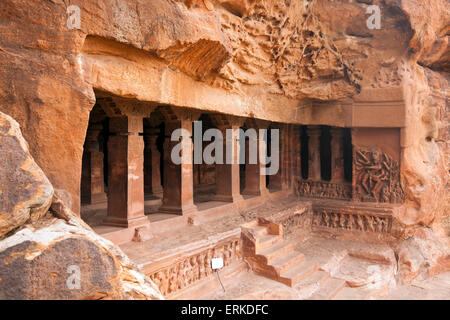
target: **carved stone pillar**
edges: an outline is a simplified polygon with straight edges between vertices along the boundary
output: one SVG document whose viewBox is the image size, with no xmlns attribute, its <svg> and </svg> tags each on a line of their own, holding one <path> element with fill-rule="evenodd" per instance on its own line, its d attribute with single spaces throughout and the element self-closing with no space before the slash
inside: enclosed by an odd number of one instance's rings
<svg viewBox="0 0 450 320">
<path fill-rule="evenodd" d="M 284 184 L 283 183 L 283 173 L 284 163 L 283 151 L 285 147 L 284 144 L 284 138 L 285 132 L 280 129 L 282 128 L 278 125 L 276 126 L 272 126 L 271 130 L 279 130 L 279 148 L 278 152 L 279 158 L 279 168 L 278 172 L 274 175 L 270 175 L 269 178 L 269 189 L 276 190 L 284 189 L 283 188 Z M 269 129 L 268 134 L 271 134 L 271 131 Z M 271 155 L 272 159 L 275 155 Z M 275 143 L 272 141 L 271 139 L 271 143 Z"/>
<path fill-rule="evenodd" d="M 104 165 L 103 166 L 104 155 L 100 150 L 98 141 L 99 135 L 102 129 L 102 124 L 94 124 L 89 126 L 86 137 L 85 151 L 83 155 L 83 160 L 82 185 L 81 190 L 83 203 L 90 204 L 105 202 L 107 198 L 104 188 L 104 175 L 103 171 Z"/>
<path fill-rule="evenodd" d="M 144 132 L 144 140 L 145 144 L 144 155 L 144 190 L 145 194 L 150 194 L 157 197 L 162 197 L 163 189 L 161 185 L 160 164 L 160 159 L 161 155 L 157 147 L 157 141 L 159 129 L 152 129 Z"/>
<path fill-rule="evenodd" d="M 239 151 L 240 151 L 239 144 L 239 133 L 240 123 L 236 122 L 228 126 L 218 127 L 222 131 L 223 139 L 223 164 L 216 164 L 216 194 L 215 201 L 234 202 L 241 199 L 240 190 Z M 233 134 L 227 136 L 227 129 Z M 227 163 L 227 158 L 231 159 L 231 163 Z M 228 145 L 232 147 L 229 151 L 227 148 Z M 232 154 L 227 155 L 228 152 Z"/>
<path fill-rule="evenodd" d="M 320 146 L 320 139 L 322 132 L 321 128 L 316 126 L 311 126 L 307 128 L 307 133 L 309 137 L 308 150 L 309 148 L 309 169 L 308 180 L 318 181 L 322 180 L 321 179 L 321 169 Z"/>
<path fill-rule="evenodd" d="M 269 124 L 263 121 L 253 120 L 251 128 L 255 129 L 257 133 L 257 163 L 253 164 L 249 163 L 249 148 L 254 146 L 249 145 L 248 140 L 246 143 L 246 155 L 245 178 L 245 187 L 243 193 L 245 195 L 254 195 L 258 196 L 267 194 L 268 192 L 266 185 L 266 175 L 260 173 L 266 169 L 266 165 L 261 161 L 261 155 L 266 155 L 266 141 L 264 140 L 264 136 L 260 130 L 261 129 L 266 129 Z"/>
<path fill-rule="evenodd" d="M 290 178 L 288 169 L 290 164 L 289 163 L 289 130 L 288 132 L 289 125 L 287 124 L 283 124 L 281 128 L 280 134 L 281 144 L 281 163 L 282 181 L 282 185 L 285 189 L 289 188 L 289 184 Z"/>
<path fill-rule="evenodd" d="M 109 166 L 108 193 L 108 215 L 105 221 L 105 224 L 124 227 L 134 227 L 149 223 L 144 213 L 143 165 L 144 161 L 143 157 L 144 145 L 143 137 L 139 134 L 143 132 L 143 117 L 135 116 L 123 116 L 110 119 L 110 129 L 111 135 L 108 142 L 108 162 Z"/>
<path fill-rule="evenodd" d="M 161 212 L 182 215 L 196 211 L 196 206 L 194 205 L 193 192 L 193 176 L 192 119 L 181 118 L 181 120 L 165 122 L 164 160 L 163 204 L 160 210 Z M 180 141 L 170 141 L 173 131 L 180 128 L 185 130 L 189 136 L 180 137 L 182 149 L 186 152 L 181 151 L 181 164 L 175 164 L 172 160 L 171 154 L 174 147 L 179 145 Z"/>
<path fill-rule="evenodd" d="M 340 183 L 344 182 L 345 178 L 344 167 L 344 160 L 343 137 L 343 128 L 330 128 L 331 140 L 331 167 L 332 173 L 331 171 L 332 176 L 331 181 L 335 183 Z"/>
</svg>

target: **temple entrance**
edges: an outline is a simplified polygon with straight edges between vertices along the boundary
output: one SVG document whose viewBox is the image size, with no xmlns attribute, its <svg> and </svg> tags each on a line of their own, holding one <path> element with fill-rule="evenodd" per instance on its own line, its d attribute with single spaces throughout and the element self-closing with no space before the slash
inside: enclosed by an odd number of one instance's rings
<svg viewBox="0 0 450 320">
<path fill-rule="evenodd" d="M 180 225 L 195 224 L 225 215 L 236 213 L 241 209 L 259 205 L 269 199 L 269 194 L 284 191 L 287 184 L 286 152 L 279 152 L 279 170 L 269 177 L 263 174 L 269 167 L 264 158 L 260 158 L 260 148 L 267 158 L 277 156 L 269 151 L 273 143 L 271 131 L 281 126 L 266 121 L 236 117 L 214 113 L 203 113 L 193 110 L 122 98 L 96 90 L 97 101 L 91 112 L 84 148 L 81 187 L 81 216 L 98 233 L 118 243 L 134 240 L 143 241 L 150 237 L 150 232 L 160 232 Z M 200 148 L 201 155 L 218 137 L 213 136 L 207 137 L 211 128 L 221 133 L 219 144 L 222 149 L 222 161 L 216 160 L 216 149 L 211 153 L 213 160 L 194 161 L 194 149 Z M 241 137 L 239 128 L 249 129 L 250 135 Z M 175 164 L 172 158 L 174 152 L 179 154 L 181 162 Z M 182 129 L 188 134 L 176 137 L 176 129 Z M 240 164 L 241 152 L 245 152 L 245 163 Z M 249 156 L 256 156 L 256 162 L 249 162 Z M 194 135 L 200 135 L 201 140 L 193 139 Z M 280 149 L 287 142 L 280 142 Z"/>
</svg>

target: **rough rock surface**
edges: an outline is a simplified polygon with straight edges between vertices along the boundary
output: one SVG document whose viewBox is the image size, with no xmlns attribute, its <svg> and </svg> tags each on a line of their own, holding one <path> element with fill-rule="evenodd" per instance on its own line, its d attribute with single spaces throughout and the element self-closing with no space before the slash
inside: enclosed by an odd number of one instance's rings
<svg viewBox="0 0 450 320">
<path fill-rule="evenodd" d="M 3 198 L 1 202 L 2 208 L 0 216 L 1 235 L 0 240 L 0 299 L 162 299 L 161 295 L 156 287 L 148 278 L 141 274 L 120 249 L 98 235 L 69 209 L 59 197 L 64 198 L 63 193 L 58 191 L 53 197 L 53 188 L 28 152 L 26 143 L 21 134 L 18 124 L 10 117 L 0 113 L 0 148 L 2 152 L 0 174 Z"/>
<path fill-rule="evenodd" d="M 450 269 L 450 250 L 431 229 L 425 228 L 417 228 L 409 239 L 403 241 L 397 246 L 396 251 L 398 258 L 398 272 L 400 283 L 408 283 L 414 280 L 421 281 Z"/>
<path fill-rule="evenodd" d="M 45 175 L 35 162 L 30 154 L 28 150 L 28 146 L 21 133 L 20 128 L 18 123 L 10 117 L 0 112 L 0 193 L 0 239 L 7 233 L 27 222 L 34 222 L 38 220 L 46 213 L 50 206 L 53 194 L 53 188 Z"/>
</svg>

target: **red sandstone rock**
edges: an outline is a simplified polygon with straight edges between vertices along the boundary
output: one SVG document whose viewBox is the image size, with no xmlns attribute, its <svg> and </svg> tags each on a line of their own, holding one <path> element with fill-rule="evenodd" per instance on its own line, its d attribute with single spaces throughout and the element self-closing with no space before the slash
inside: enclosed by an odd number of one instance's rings
<svg viewBox="0 0 450 320">
<path fill-rule="evenodd" d="M 35 162 L 30 154 L 28 150 L 28 146 L 20 131 L 19 124 L 12 118 L 0 112 L 0 193 L 0 239 L 7 233 L 22 225 L 27 222 L 36 222 L 46 213 L 50 206 L 53 194 L 53 188 L 45 175 Z"/>
<path fill-rule="evenodd" d="M 432 277 L 442 272 L 450 270 L 450 249 L 435 235 L 431 229 L 425 228 L 418 228 L 412 233 L 410 238 L 404 241 L 397 247 L 396 252 L 398 256 L 398 270 L 400 281 L 403 283 L 407 283 L 413 280 L 421 281 L 427 278 Z"/>
</svg>

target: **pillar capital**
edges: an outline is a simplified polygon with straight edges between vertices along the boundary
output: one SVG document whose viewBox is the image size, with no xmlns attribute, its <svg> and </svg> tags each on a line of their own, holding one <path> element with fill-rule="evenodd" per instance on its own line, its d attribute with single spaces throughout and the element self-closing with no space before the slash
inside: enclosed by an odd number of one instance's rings
<svg viewBox="0 0 450 320">
<path fill-rule="evenodd" d="M 110 118 L 109 127 L 110 132 L 116 134 L 125 135 L 134 134 L 132 135 L 138 134 L 143 132 L 143 117 L 133 116 L 125 117 L 127 116 L 118 117 Z"/>
<path fill-rule="evenodd" d="M 319 126 L 308 126 L 307 128 L 307 132 L 308 136 L 313 137 L 320 137 L 322 133 L 322 128 Z"/>
<path fill-rule="evenodd" d="M 246 118 L 245 124 L 248 128 L 259 129 L 266 129 L 269 127 L 270 123 L 269 121 L 258 119 L 252 118 L 248 118 L 247 120 Z"/>
<path fill-rule="evenodd" d="M 235 116 L 220 114 L 212 114 L 214 115 L 210 115 L 212 121 L 215 126 L 220 129 L 224 128 L 226 129 L 227 128 L 240 127 L 244 125 L 246 118 Z"/>
<path fill-rule="evenodd" d="M 342 137 L 343 135 L 343 128 L 335 127 L 334 127 L 330 128 L 330 130 L 331 138 L 334 139 L 337 137 Z"/>
<path fill-rule="evenodd" d="M 98 139 L 103 127 L 101 124 L 90 124 L 86 133 L 86 149 L 90 151 L 97 151 L 99 150 L 99 146 Z"/>
</svg>

